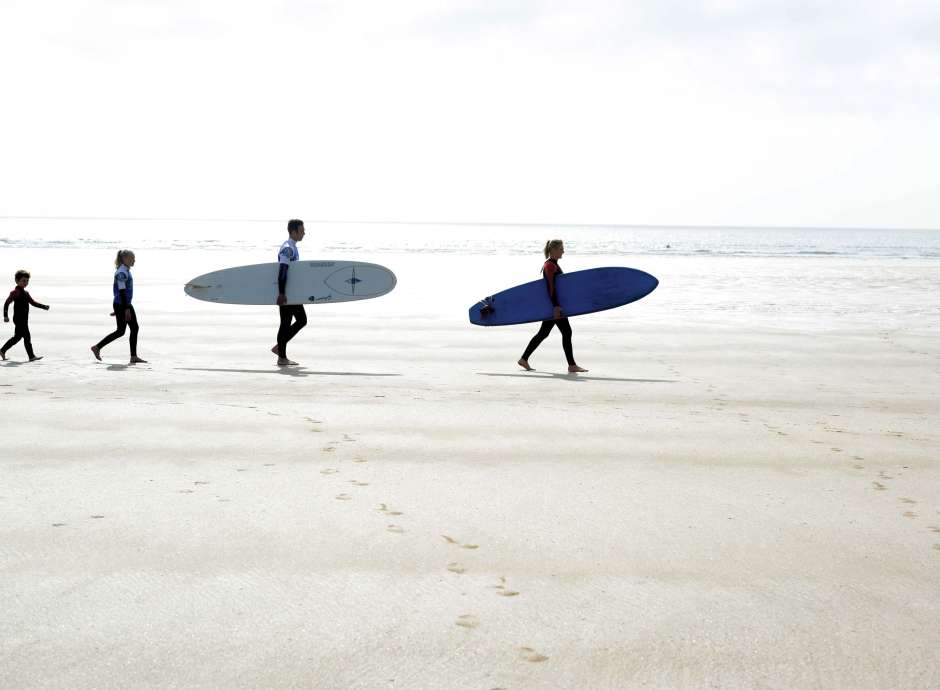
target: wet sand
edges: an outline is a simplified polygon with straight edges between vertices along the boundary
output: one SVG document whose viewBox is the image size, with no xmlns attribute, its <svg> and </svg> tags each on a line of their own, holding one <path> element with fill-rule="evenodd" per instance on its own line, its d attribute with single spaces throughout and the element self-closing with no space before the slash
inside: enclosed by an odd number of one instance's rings
<svg viewBox="0 0 940 690">
<path fill-rule="evenodd" d="M 310 324 L 289 347 L 300 368 L 278 369 L 270 352 L 277 314 L 185 300 L 173 272 L 159 285 L 138 262 L 141 366 L 127 367 L 127 338 L 110 346 L 96 364 L 87 347 L 111 328 L 99 278 L 83 262 L 56 280 L 36 277 L 30 290 L 54 309 L 32 316 L 35 348 L 46 359 L 28 365 L 19 345 L 0 369 L 4 423 L 0 500 L 0 687 L 634 688 L 907 688 L 940 686 L 940 438 L 935 430 L 940 372 L 935 334 L 914 323 L 883 328 L 823 323 L 781 327 L 732 319 L 688 320 L 655 300 L 575 323 L 575 352 L 588 374 L 567 377 L 557 332 L 541 346 L 527 374 L 513 365 L 534 327 L 475 330 L 433 301 L 415 303 L 415 286 L 400 272 L 400 301 L 362 303 L 362 309 L 308 310 Z"/>
</svg>

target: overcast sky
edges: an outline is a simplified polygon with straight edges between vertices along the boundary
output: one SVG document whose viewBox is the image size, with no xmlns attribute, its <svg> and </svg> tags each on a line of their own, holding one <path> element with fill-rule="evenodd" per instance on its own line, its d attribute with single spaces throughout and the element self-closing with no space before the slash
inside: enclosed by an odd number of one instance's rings
<svg viewBox="0 0 940 690">
<path fill-rule="evenodd" d="M 901 227 L 940 228 L 940 2 L 671 2 L 386 0 L 337 2 L 198 0 L 138 1 L 0 0 L 0 215 L 67 215 L 503 222 Z"/>
</svg>

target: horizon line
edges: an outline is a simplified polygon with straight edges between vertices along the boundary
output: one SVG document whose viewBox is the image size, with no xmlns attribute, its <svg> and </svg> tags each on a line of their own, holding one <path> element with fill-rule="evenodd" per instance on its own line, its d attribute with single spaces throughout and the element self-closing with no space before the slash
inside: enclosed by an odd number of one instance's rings
<svg viewBox="0 0 940 690">
<path fill-rule="evenodd" d="M 401 225 L 424 226 L 438 225 L 462 227 L 536 227 L 591 228 L 656 229 L 720 229 L 743 230 L 794 230 L 893 231 L 938 232 L 940 228 L 924 227 L 907 227 L 799 225 L 779 225 L 663 224 L 619 223 L 578 223 L 463 221 L 356 220 L 315 219 L 303 221 L 307 225 Z M 0 220 L 13 220 L 36 221 L 42 220 L 61 221 L 142 222 L 156 222 L 179 223 L 185 222 L 226 223 L 284 223 L 285 219 L 254 218 L 164 217 L 105 216 L 0 215 Z"/>
</svg>

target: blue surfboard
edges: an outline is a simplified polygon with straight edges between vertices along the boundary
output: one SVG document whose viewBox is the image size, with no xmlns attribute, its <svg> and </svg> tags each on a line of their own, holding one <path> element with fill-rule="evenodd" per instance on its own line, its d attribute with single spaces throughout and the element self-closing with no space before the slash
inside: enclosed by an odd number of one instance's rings
<svg viewBox="0 0 940 690">
<path fill-rule="evenodd" d="M 654 276 L 639 270 L 621 267 L 603 267 L 562 274 L 556 278 L 556 290 L 563 317 L 568 317 L 615 308 L 640 299 L 651 293 L 658 286 L 658 281 Z M 542 321 L 553 318 L 553 306 L 549 297 L 545 280 L 540 279 L 496 293 L 482 300 L 469 309 L 469 319 L 472 324 L 486 326 L 497 326 Z"/>
</svg>

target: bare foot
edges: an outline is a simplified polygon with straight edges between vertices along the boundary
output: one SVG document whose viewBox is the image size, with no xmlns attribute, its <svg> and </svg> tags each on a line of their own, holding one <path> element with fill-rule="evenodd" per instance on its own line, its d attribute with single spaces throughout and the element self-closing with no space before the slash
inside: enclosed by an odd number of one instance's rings
<svg viewBox="0 0 940 690">
<path fill-rule="evenodd" d="M 517 364 L 526 370 L 526 371 L 530 371 L 535 370 L 528 364 L 527 360 L 523 359 L 519 359 L 517 363 L 519 363 Z"/>
<path fill-rule="evenodd" d="M 279 351 L 278 346 L 276 343 L 271 349 L 271 352 L 276 355 L 279 355 Z"/>
<path fill-rule="evenodd" d="M 30 357 L 29 360 L 30 362 L 37 361 L 43 359 L 43 356 L 32 356 L 34 357 Z"/>
<path fill-rule="evenodd" d="M 572 373 L 587 372 L 588 370 L 576 365 L 572 365 L 568 367 L 568 373 Z"/>
<path fill-rule="evenodd" d="M 133 356 L 130 360 L 129 364 L 148 363 L 147 360 L 145 360 L 139 357 L 135 356 Z"/>
<path fill-rule="evenodd" d="M 278 366 L 295 366 L 299 364 L 293 361 L 286 358 L 280 358 L 279 356 L 277 363 Z"/>
<path fill-rule="evenodd" d="M 98 361 L 101 361 L 100 350 L 101 349 L 96 346 L 91 346 L 90 350 L 91 350 L 93 354 Z"/>
<path fill-rule="evenodd" d="M 4 362 L 6 360 L 5 351 L 1 350 L 0 351 L 0 360 L 1 358 Z"/>
</svg>

